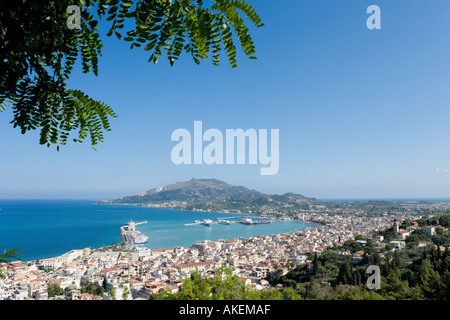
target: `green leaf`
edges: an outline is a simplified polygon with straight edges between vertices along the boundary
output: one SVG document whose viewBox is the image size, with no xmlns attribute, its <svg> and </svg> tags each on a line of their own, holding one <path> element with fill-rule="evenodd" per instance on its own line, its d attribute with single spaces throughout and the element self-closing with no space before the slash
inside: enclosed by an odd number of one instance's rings
<svg viewBox="0 0 450 320">
<path fill-rule="evenodd" d="M 113 14 L 109 16 L 106 20 L 109 21 L 113 20 L 116 16 L 118 14 L 114 13 Z"/>
<path fill-rule="evenodd" d="M 148 51 L 152 49 L 153 49 L 156 44 L 157 41 L 156 40 L 148 44 L 144 47 L 144 50 Z"/>
</svg>

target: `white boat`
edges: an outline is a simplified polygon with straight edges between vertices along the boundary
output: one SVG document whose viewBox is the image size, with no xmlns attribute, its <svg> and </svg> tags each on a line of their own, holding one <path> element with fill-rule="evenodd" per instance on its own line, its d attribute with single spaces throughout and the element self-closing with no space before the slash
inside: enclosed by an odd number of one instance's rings
<svg viewBox="0 0 450 320">
<path fill-rule="evenodd" d="M 230 223 L 231 222 L 227 220 L 223 220 L 222 219 L 218 220 L 219 225 L 220 224 L 229 225 Z"/>
<path fill-rule="evenodd" d="M 213 222 L 212 220 L 208 219 L 204 219 L 203 223 L 202 224 L 206 226 L 210 226 Z"/>
<path fill-rule="evenodd" d="M 136 233 L 132 233 L 131 236 L 135 244 L 144 244 L 148 242 L 149 237 L 145 235 L 138 232 L 134 232 Z"/>
<path fill-rule="evenodd" d="M 240 222 L 241 224 L 252 225 L 253 223 L 252 219 L 248 218 L 243 218 Z"/>
</svg>

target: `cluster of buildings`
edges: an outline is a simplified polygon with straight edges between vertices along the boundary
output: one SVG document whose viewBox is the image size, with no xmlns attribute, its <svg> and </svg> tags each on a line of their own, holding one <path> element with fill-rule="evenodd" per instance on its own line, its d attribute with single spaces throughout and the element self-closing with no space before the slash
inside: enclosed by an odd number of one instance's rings
<svg viewBox="0 0 450 320">
<path fill-rule="evenodd" d="M 0 282 L 0 299 L 48 299 L 48 285 L 57 285 L 65 290 L 65 294 L 51 299 L 147 299 L 154 293 L 169 290 L 175 293 L 182 284 L 183 280 L 197 270 L 202 276 L 213 276 L 221 266 L 228 266 L 247 285 L 260 289 L 268 287 L 270 278 L 285 274 L 296 265 L 310 262 L 310 255 L 315 252 L 320 253 L 328 248 L 353 239 L 358 235 L 372 238 L 375 245 L 381 245 L 380 239 L 373 236 L 374 231 L 383 230 L 393 225 L 398 239 L 403 238 L 403 231 L 396 227 L 399 221 L 413 218 L 407 213 L 402 216 L 385 215 L 374 217 L 370 217 L 363 214 L 339 215 L 318 214 L 299 214 L 298 218 L 308 221 L 323 221 L 316 226 L 285 234 L 260 235 L 247 238 L 223 239 L 215 241 L 208 240 L 196 242 L 190 247 L 181 247 L 158 249 L 151 249 L 143 247 L 136 247 L 132 250 L 125 250 L 121 247 L 109 247 L 92 250 L 88 248 L 81 250 L 73 250 L 59 257 L 28 262 L 14 262 L 10 265 L 2 265 L 4 277 Z M 80 289 L 92 283 L 96 287 L 102 286 L 106 289 L 102 297 L 87 293 L 81 293 Z M 349 251 L 341 254 L 351 254 Z"/>
</svg>

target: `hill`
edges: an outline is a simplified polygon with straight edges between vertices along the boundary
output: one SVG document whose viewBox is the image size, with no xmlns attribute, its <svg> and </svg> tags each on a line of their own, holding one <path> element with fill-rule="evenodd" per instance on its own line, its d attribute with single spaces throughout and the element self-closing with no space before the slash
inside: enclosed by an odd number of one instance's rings
<svg viewBox="0 0 450 320">
<path fill-rule="evenodd" d="M 136 205 L 154 207 L 167 207 L 185 210 L 216 211 L 225 212 L 244 212 L 261 213 L 284 212 L 295 211 L 301 209 L 309 209 L 311 204 L 318 204 L 318 200 L 293 193 L 287 193 L 280 195 L 270 195 L 241 186 L 235 186 L 225 182 L 215 179 L 194 179 L 187 181 L 174 183 L 164 187 L 152 189 L 138 194 L 108 201 L 103 201 L 102 204 L 121 204 Z"/>
</svg>

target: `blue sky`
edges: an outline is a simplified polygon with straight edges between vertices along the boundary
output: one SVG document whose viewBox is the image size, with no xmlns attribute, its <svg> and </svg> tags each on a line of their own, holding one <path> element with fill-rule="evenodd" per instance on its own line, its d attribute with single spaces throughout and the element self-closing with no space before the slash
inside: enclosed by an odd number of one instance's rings
<svg viewBox="0 0 450 320">
<path fill-rule="evenodd" d="M 9 124 L 12 116 L 10 111 L 0 112 L 0 142 L 2 165 L 0 172 L 0 198 L 114 198 L 193 178 L 215 178 L 270 193 L 294 192 L 318 198 L 449 198 L 450 192 L 450 67 L 449 18 L 450 2 L 443 0 L 428 1 L 420 0 L 329 0 L 275 1 L 251 1 L 266 25 L 252 32 L 256 48 L 257 61 L 238 55 L 238 68 L 232 69 L 223 57 L 220 68 L 204 61 L 198 66 L 186 55 L 172 67 L 166 59 L 160 59 L 159 64 L 148 63 L 148 52 L 137 49 L 129 50 L 129 44 L 105 36 L 98 77 L 82 73 L 80 67 L 71 77 L 69 86 L 82 90 L 94 98 L 108 103 L 118 113 L 118 118 L 112 120 L 112 131 L 105 134 L 105 141 L 95 152 L 87 143 L 79 144 L 70 142 L 59 151 L 39 145 L 37 133 L 23 135 Z M 259 173 L 260 165 L 173 165 L 170 155 L 174 143 L 169 139 L 173 130 L 183 128 L 193 131 L 193 120 L 202 120 L 205 128 L 216 128 L 224 132 L 228 128 L 280 129 L 280 168 L 277 175 L 263 177 Z M 366 8 L 373 3 L 381 8 L 381 30 L 368 30 Z"/>
</svg>

